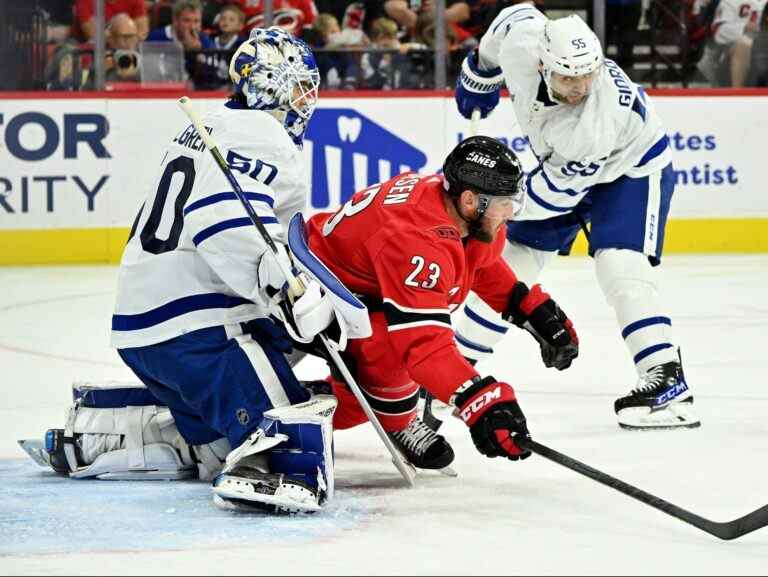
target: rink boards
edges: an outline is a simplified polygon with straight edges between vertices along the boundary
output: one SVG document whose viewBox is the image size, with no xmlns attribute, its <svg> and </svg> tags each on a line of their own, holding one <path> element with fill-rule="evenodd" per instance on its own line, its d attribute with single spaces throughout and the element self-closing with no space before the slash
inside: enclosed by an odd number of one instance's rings
<svg viewBox="0 0 768 577">
<path fill-rule="evenodd" d="M 79 94 L 68 98 L 36 93 L 0 95 L 0 264 L 94 263 L 117 262 L 137 212 L 154 180 L 166 144 L 188 124 L 175 102 L 180 93 Z M 768 196 L 765 192 L 765 136 L 768 132 L 768 92 L 662 91 L 653 93 L 656 106 L 667 127 L 672 147 L 678 185 L 672 207 L 665 248 L 667 253 L 768 252 Z M 458 115 L 450 93 L 358 93 L 324 94 L 307 133 L 304 158 L 312 184 L 309 211 L 332 210 L 357 190 L 408 169 L 428 174 L 438 170 L 446 153 L 467 134 L 469 123 Z M 536 162 L 515 122 L 511 103 L 505 98 L 489 120 L 480 122 L 479 132 L 504 140 L 521 158 L 526 169 L 531 170 Z M 194 94 L 199 109 L 221 102 L 223 93 Z M 583 239 L 576 250 L 584 253 Z"/>
</svg>

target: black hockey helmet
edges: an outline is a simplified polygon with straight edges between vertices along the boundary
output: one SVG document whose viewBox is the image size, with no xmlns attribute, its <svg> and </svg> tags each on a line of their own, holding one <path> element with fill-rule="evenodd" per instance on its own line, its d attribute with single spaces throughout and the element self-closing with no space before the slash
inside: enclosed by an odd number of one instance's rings
<svg viewBox="0 0 768 577">
<path fill-rule="evenodd" d="M 452 150 L 446 159 L 443 168 L 447 191 L 452 197 L 457 197 L 465 190 L 470 190 L 480 195 L 516 197 L 520 192 L 520 182 L 524 174 L 521 163 L 511 149 L 495 139 L 485 136 L 473 136 L 462 141 Z"/>
</svg>

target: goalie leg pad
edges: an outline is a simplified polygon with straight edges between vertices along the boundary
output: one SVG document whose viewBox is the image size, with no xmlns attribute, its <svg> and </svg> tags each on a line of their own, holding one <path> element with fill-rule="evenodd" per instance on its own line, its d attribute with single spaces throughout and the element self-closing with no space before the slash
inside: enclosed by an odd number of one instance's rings
<svg viewBox="0 0 768 577">
<path fill-rule="evenodd" d="M 179 434 L 169 408 L 160 405 L 147 389 L 140 385 L 101 386 L 76 384 L 73 388 L 74 403 L 69 410 L 65 428 L 48 430 L 44 443 L 52 469 L 75 478 L 90 478 L 120 480 L 171 480 L 198 477 L 198 462 L 209 475 L 222 468 L 215 465 L 215 453 L 223 454 L 229 449 L 220 445 L 222 440 L 192 449 Z"/>
<path fill-rule="evenodd" d="M 322 504 L 333 497 L 335 489 L 332 438 L 332 421 L 337 402 L 333 396 L 318 395 L 306 402 L 267 411 L 259 427 L 247 440 L 228 455 L 226 468 L 213 482 L 214 503 L 219 507 L 249 511 L 256 510 L 281 513 L 312 512 L 320 510 Z"/>
</svg>

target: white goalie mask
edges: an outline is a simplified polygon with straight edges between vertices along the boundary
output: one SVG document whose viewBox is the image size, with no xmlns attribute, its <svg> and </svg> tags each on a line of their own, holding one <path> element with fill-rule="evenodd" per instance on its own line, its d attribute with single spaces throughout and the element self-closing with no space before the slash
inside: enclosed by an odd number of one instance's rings
<svg viewBox="0 0 768 577">
<path fill-rule="evenodd" d="M 320 77 L 315 59 L 310 49 L 304 42 L 278 27 L 266 29 L 253 29 L 248 40 L 242 43 L 231 60 L 229 70 L 230 77 L 238 92 L 242 93 L 249 108 L 270 112 L 283 124 L 298 144 L 317 103 Z"/>
<path fill-rule="evenodd" d="M 568 89 L 558 85 L 553 73 L 571 79 L 593 79 L 597 77 L 604 65 L 604 56 L 599 39 L 584 21 L 577 14 L 563 18 L 549 21 L 545 24 L 544 33 L 540 46 L 539 55 L 542 65 L 544 78 L 550 97 L 554 100 L 563 100 L 556 95 L 563 96 Z"/>
</svg>

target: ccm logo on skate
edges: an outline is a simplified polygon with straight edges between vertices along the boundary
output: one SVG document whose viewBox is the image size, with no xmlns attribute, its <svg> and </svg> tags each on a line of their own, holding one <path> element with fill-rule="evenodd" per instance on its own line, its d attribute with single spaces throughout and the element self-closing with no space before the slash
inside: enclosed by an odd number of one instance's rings
<svg viewBox="0 0 768 577">
<path fill-rule="evenodd" d="M 681 394 L 688 390 L 686 383 L 682 382 L 660 395 L 656 399 L 656 404 L 659 405 L 669 402 Z"/>
<path fill-rule="evenodd" d="M 497 386 L 493 391 L 487 391 L 480 396 L 476 398 L 466 407 L 460 412 L 460 416 L 464 422 L 468 422 L 472 415 L 493 401 L 501 398 L 501 386 Z"/>
</svg>

